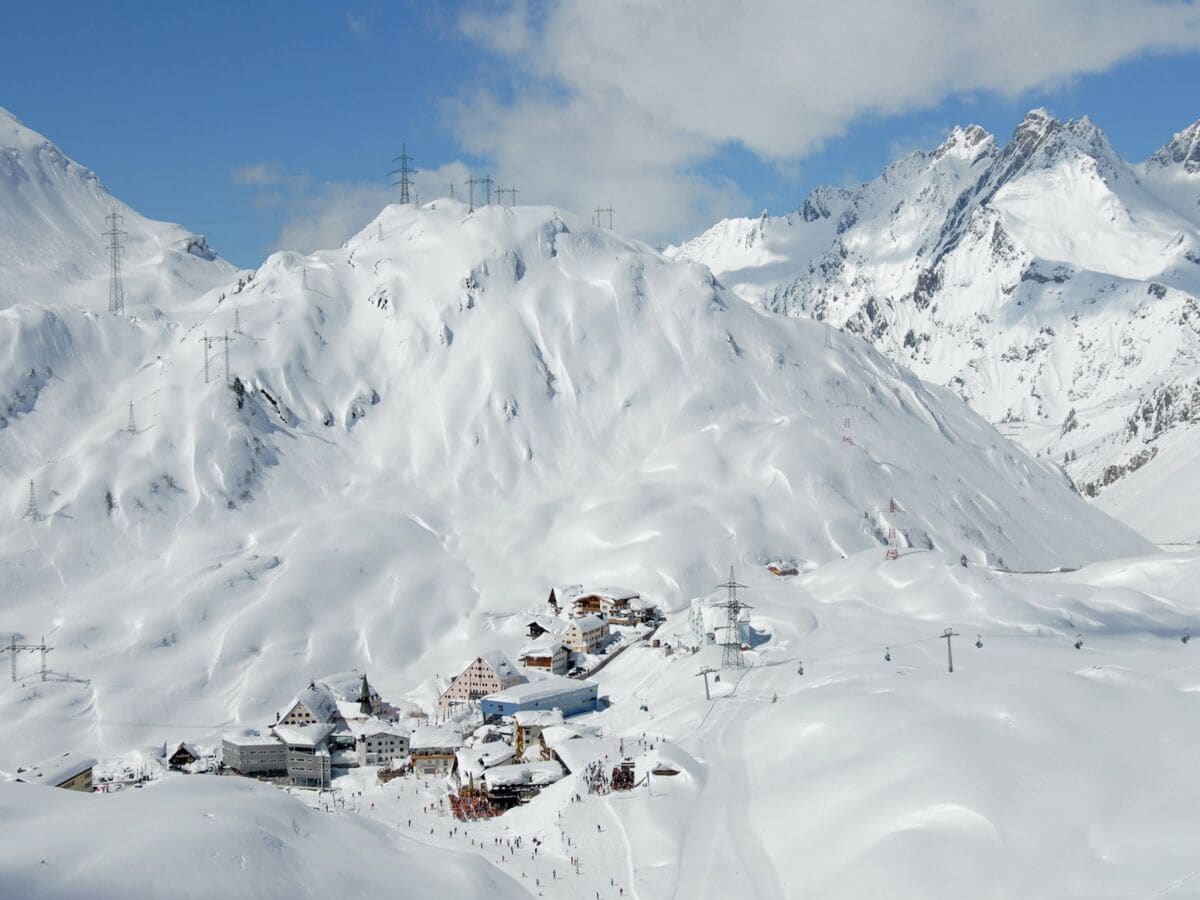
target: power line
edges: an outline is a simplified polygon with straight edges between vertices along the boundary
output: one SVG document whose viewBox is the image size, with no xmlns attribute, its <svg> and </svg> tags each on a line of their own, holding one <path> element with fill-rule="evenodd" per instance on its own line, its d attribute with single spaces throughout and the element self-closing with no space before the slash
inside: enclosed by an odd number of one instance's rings
<svg viewBox="0 0 1200 900">
<path fill-rule="evenodd" d="M 109 311 L 120 315 L 124 315 L 124 294 L 120 260 L 123 247 L 120 239 L 128 233 L 118 228 L 122 217 L 113 209 L 105 219 L 109 226 L 108 230 L 102 233 L 102 237 L 108 237 L 110 241 L 106 248 L 110 254 L 110 278 Z"/>
<path fill-rule="evenodd" d="M 746 586 L 736 582 L 733 568 L 731 565 L 729 581 L 716 587 L 727 589 L 727 600 L 714 606 L 726 610 L 726 632 L 722 656 L 722 668 L 745 668 L 745 662 L 741 647 L 739 628 L 741 610 L 752 608 L 738 599 L 736 591 L 740 588 L 746 590 Z"/>
</svg>

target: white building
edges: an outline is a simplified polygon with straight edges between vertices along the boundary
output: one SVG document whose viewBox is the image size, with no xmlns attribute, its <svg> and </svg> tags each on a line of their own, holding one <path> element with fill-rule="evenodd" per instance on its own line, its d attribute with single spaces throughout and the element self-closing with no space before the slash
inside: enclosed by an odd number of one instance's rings
<svg viewBox="0 0 1200 900">
<path fill-rule="evenodd" d="M 546 638 L 529 645 L 518 655 L 518 661 L 522 667 L 544 671 L 557 675 L 564 675 L 571 668 L 571 650 L 559 640 L 551 638 Z"/>
<path fill-rule="evenodd" d="M 446 776 L 454 771 L 457 751 L 463 746 L 463 738 L 461 733 L 447 726 L 432 726 L 424 725 L 416 728 L 412 733 L 409 744 L 413 773 L 420 776 Z"/>
<path fill-rule="evenodd" d="M 609 633 L 609 625 L 605 619 L 597 615 L 585 615 L 573 620 L 563 632 L 560 639 L 571 650 L 584 653 L 591 653 L 602 643 Z"/>
<path fill-rule="evenodd" d="M 15 780 L 22 783 L 39 784 L 90 793 L 93 789 L 93 769 L 96 763 L 95 759 L 68 751 L 58 756 L 49 758 L 31 766 L 17 769 Z"/>
<path fill-rule="evenodd" d="M 466 667 L 462 673 L 454 679 L 439 698 L 439 706 L 444 709 L 454 705 L 478 699 L 511 686 L 525 682 L 526 678 L 508 656 L 499 651 L 493 651 L 478 657 Z"/>
<path fill-rule="evenodd" d="M 333 723 L 339 716 L 337 698 L 331 688 L 322 681 L 314 681 L 279 712 L 277 724 L 288 726 L 302 726 Z"/>
<path fill-rule="evenodd" d="M 355 738 L 355 751 L 360 766 L 391 766 L 394 760 L 409 756 L 409 733 L 399 726 L 374 717 L 363 722 L 348 720 L 348 725 Z"/>
<path fill-rule="evenodd" d="M 720 601 L 703 598 L 696 598 L 691 601 L 689 613 L 689 631 L 684 637 L 691 646 L 697 648 L 713 644 L 724 645 L 730 643 L 748 644 L 750 640 L 750 624 L 747 611 L 741 609 L 735 635 L 728 636 L 727 610 L 715 605 Z"/>
</svg>

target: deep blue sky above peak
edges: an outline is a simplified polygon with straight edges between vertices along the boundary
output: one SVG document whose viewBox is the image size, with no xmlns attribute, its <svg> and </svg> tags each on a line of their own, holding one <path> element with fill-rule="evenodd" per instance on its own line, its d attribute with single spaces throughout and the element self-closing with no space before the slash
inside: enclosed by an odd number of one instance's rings
<svg viewBox="0 0 1200 900">
<path fill-rule="evenodd" d="M 874 177 L 891 159 L 937 145 L 954 124 L 978 123 L 1005 140 L 1030 107 L 1045 106 L 1061 119 L 1090 115 L 1125 158 L 1140 161 L 1200 116 L 1195 90 L 1200 63 L 1200 8 L 1193 2 L 1100 0 L 999 4 L 926 0 L 907 6 L 878 2 L 643 3 L 639 2 L 287 3 L 164 5 L 134 1 L 115 6 L 78 3 L 8 4 L 0 12 L 0 104 L 96 172 L 113 192 L 143 213 L 200 231 L 232 262 L 251 267 L 278 246 L 305 250 L 340 243 L 395 196 L 387 172 L 403 141 L 416 160 L 421 200 L 434 199 L 475 171 L 520 188 L 520 202 L 552 203 L 581 211 L 614 205 L 618 229 L 655 241 L 683 239 L 721 216 L 790 211 L 818 183 L 846 184 Z"/>
</svg>

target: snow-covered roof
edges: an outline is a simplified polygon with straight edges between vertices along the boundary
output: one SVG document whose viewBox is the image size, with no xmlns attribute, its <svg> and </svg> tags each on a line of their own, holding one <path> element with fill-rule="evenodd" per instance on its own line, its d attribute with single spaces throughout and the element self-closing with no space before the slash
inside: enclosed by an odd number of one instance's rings
<svg viewBox="0 0 1200 900">
<path fill-rule="evenodd" d="M 298 703 L 302 703 L 319 722 L 326 723 L 332 721 L 338 714 L 337 700 L 331 688 L 323 682 L 317 681 L 306 688 L 281 710 L 279 716 L 280 720 L 290 713 Z"/>
<path fill-rule="evenodd" d="M 586 736 L 591 736 L 593 730 L 586 726 L 559 724 L 544 728 L 540 736 L 542 742 L 552 749 L 563 742 L 580 738 Z"/>
<path fill-rule="evenodd" d="M 549 677 L 512 686 L 487 696 L 485 700 L 504 703 L 518 703 L 551 698 L 595 688 L 594 684 L 556 676 Z"/>
<path fill-rule="evenodd" d="M 574 619 L 571 624 L 577 627 L 581 633 L 582 632 L 606 625 L 606 619 L 594 614 L 589 614 Z"/>
<path fill-rule="evenodd" d="M 621 743 L 619 739 L 588 736 L 581 736 L 577 739 L 561 741 L 551 747 L 570 772 L 581 772 L 590 762 L 599 761 L 607 765 L 614 765 L 621 760 Z"/>
<path fill-rule="evenodd" d="M 357 703 L 361 694 L 363 673 L 357 670 L 348 670 L 323 677 L 318 681 L 330 689 L 337 700 Z M 368 681 L 368 693 L 374 699 L 379 700 L 379 694 Z"/>
<path fill-rule="evenodd" d="M 18 770 L 16 778 L 20 782 L 58 786 L 93 768 L 96 764 L 96 759 L 68 751 L 60 755 L 43 760 L 34 765 Z"/>
<path fill-rule="evenodd" d="M 630 600 L 640 597 L 640 593 L 627 588 L 608 586 L 585 592 L 592 593 L 615 600 Z"/>
<path fill-rule="evenodd" d="M 517 712 L 514 716 L 517 725 L 521 727 L 547 727 L 563 724 L 564 718 L 561 710 L 557 709 L 549 710 L 525 710 Z"/>
<path fill-rule="evenodd" d="M 406 737 L 410 734 L 407 729 L 399 725 L 377 717 L 348 719 L 346 723 L 348 729 L 356 738 L 384 734 Z"/>
<path fill-rule="evenodd" d="M 495 767 L 486 771 L 483 776 L 486 785 L 489 790 L 499 787 L 525 785 L 543 786 L 551 784 L 561 779 L 564 774 L 562 766 L 557 761 L 547 761 L 529 762 Z"/>
<path fill-rule="evenodd" d="M 583 593 L 583 586 L 580 584 L 558 584 L 552 586 L 552 591 L 559 602 L 560 603 L 568 602 L 575 597 Z"/>
<path fill-rule="evenodd" d="M 278 743 L 278 738 L 265 727 L 261 728 L 246 727 L 222 735 L 222 740 L 232 745 L 243 747 L 266 746 Z"/>
<path fill-rule="evenodd" d="M 413 732 L 410 739 L 410 750 L 414 752 L 432 750 L 456 750 L 463 745 L 463 737 L 460 732 L 449 726 L 441 726 L 423 725 L 417 727 Z"/>
<path fill-rule="evenodd" d="M 524 680 L 524 676 L 514 662 L 503 652 L 499 650 L 494 650 L 477 657 L 488 665 L 502 682 L 514 680 Z"/>
<path fill-rule="evenodd" d="M 300 747 L 318 747 L 336 728 L 332 723 L 317 723 L 303 726 L 283 725 L 277 725 L 272 728 L 274 732 L 286 745 Z"/>
<path fill-rule="evenodd" d="M 566 627 L 566 623 L 559 618 L 545 615 L 539 615 L 529 618 L 526 622 L 526 626 L 536 624 L 551 635 L 559 634 Z"/>
<path fill-rule="evenodd" d="M 194 758 L 198 760 L 202 757 L 202 752 L 193 744 L 185 741 L 179 743 L 173 751 L 168 754 L 168 758 L 172 757 L 177 754 L 180 750 L 184 750 Z"/>
<path fill-rule="evenodd" d="M 485 771 L 496 766 L 505 764 L 514 758 L 514 749 L 508 744 L 498 741 L 482 744 L 473 747 L 461 749 L 456 752 L 460 772 L 472 775 L 477 778 L 482 777 Z"/>
<path fill-rule="evenodd" d="M 518 656 L 518 660 L 533 656 L 553 656 L 559 652 L 559 648 L 566 650 L 570 649 L 559 640 L 555 638 L 547 637 L 527 645 Z"/>
</svg>

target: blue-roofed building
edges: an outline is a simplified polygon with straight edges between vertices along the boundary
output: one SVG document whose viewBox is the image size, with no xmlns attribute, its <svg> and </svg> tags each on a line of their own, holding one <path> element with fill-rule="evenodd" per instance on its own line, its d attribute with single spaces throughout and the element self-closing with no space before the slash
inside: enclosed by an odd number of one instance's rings
<svg viewBox="0 0 1200 900">
<path fill-rule="evenodd" d="M 595 710 L 598 700 L 598 683 L 573 680 L 556 676 L 511 686 L 482 698 L 480 703 L 485 722 L 525 711 L 559 709 L 565 717 Z"/>
</svg>

